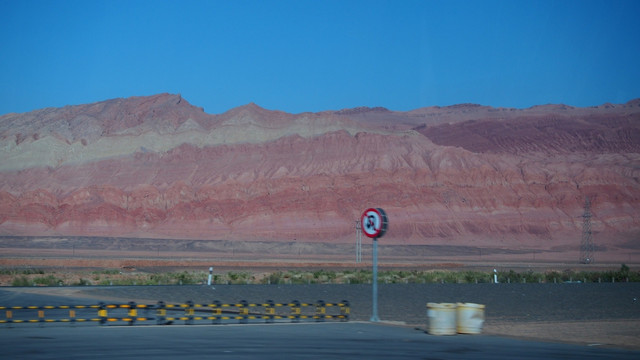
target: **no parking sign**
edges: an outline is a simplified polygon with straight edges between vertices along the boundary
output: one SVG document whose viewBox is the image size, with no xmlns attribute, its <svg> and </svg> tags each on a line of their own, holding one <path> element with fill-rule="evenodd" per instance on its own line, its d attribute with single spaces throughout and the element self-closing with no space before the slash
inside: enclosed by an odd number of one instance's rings
<svg viewBox="0 0 640 360">
<path fill-rule="evenodd" d="M 380 208 L 370 208 L 365 210 L 361 218 L 361 227 L 363 232 L 367 237 L 372 238 L 378 238 L 383 236 L 386 232 L 388 224 L 386 213 Z"/>
<path fill-rule="evenodd" d="M 377 239 L 384 235 L 388 226 L 388 221 L 386 213 L 380 208 L 370 208 L 365 210 L 361 217 L 361 228 L 363 232 L 367 237 L 372 238 L 372 266 L 373 270 L 372 293 L 372 314 L 370 321 L 375 322 L 379 321 L 378 312 L 378 306 L 377 301 L 378 297 L 377 290 L 377 260 L 378 256 L 377 243 Z"/>
</svg>

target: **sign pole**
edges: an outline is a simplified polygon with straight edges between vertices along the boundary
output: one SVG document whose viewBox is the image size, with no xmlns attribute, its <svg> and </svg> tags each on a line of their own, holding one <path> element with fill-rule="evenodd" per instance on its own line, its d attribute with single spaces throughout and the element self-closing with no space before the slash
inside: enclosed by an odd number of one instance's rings
<svg viewBox="0 0 640 360">
<path fill-rule="evenodd" d="M 378 278 L 377 274 L 378 262 L 378 244 L 377 237 L 372 239 L 373 247 L 372 254 L 373 260 L 373 269 L 372 292 L 372 315 L 370 319 L 371 322 L 379 322 L 378 311 L 378 282 L 377 278 Z"/>
<path fill-rule="evenodd" d="M 378 278 L 377 274 L 378 262 L 378 239 L 386 233 L 388 225 L 388 220 L 385 212 L 380 208 L 369 208 L 362 214 L 360 223 L 362 231 L 366 236 L 372 239 L 372 272 L 373 276 L 372 283 L 372 315 L 370 319 L 371 322 L 379 322 L 378 311 Z"/>
</svg>

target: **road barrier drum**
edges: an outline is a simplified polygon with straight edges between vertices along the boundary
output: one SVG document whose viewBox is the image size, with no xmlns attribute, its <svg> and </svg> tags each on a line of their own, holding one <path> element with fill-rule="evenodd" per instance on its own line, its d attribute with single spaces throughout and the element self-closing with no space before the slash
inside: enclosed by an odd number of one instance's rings
<svg viewBox="0 0 640 360">
<path fill-rule="evenodd" d="M 429 334 L 436 335 L 456 335 L 456 304 L 452 303 L 427 303 L 428 331 Z"/>
<path fill-rule="evenodd" d="M 456 313 L 457 323 L 457 332 L 461 334 L 479 334 L 481 333 L 485 317 L 484 310 L 485 312 L 485 305 L 472 303 L 457 303 Z"/>
</svg>

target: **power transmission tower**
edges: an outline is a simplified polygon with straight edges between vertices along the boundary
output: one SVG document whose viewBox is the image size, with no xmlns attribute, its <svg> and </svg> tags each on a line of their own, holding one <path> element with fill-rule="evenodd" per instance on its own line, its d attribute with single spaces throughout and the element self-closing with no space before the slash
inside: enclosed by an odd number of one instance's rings
<svg viewBox="0 0 640 360">
<path fill-rule="evenodd" d="M 361 225 L 360 221 L 356 220 L 355 222 L 356 238 L 356 263 L 360 263 L 362 260 L 362 232 Z"/>
<path fill-rule="evenodd" d="M 582 216 L 583 220 L 582 238 L 581 242 L 580 253 L 580 263 L 587 264 L 593 263 L 594 259 L 593 257 L 594 247 L 592 236 L 591 223 L 591 219 L 592 215 L 590 209 L 590 200 L 588 195 L 585 200 L 584 212 Z"/>
</svg>

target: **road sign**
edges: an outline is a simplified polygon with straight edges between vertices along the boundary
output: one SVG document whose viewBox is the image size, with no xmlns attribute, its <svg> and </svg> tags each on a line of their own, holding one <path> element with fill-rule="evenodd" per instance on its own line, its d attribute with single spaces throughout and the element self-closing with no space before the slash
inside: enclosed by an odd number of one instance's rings
<svg viewBox="0 0 640 360">
<path fill-rule="evenodd" d="M 372 238 L 372 267 L 373 271 L 372 292 L 372 314 L 370 321 L 375 322 L 379 322 L 377 300 L 378 300 L 377 281 L 377 270 L 378 266 L 377 261 L 378 256 L 377 243 L 377 239 L 383 236 L 387 230 L 388 220 L 385 212 L 380 208 L 370 208 L 365 210 L 361 218 L 361 227 L 363 232 L 367 237 Z"/>
<path fill-rule="evenodd" d="M 365 235 L 370 238 L 377 238 L 382 237 L 385 233 L 387 229 L 388 222 L 386 214 L 381 208 L 368 208 L 362 215 L 361 220 L 362 230 Z"/>
</svg>

